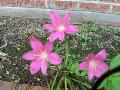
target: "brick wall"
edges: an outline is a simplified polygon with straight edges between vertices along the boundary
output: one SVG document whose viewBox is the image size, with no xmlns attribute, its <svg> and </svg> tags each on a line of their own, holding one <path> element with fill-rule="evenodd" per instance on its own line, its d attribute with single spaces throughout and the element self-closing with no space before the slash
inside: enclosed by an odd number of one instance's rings
<svg viewBox="0 0 120 90">
<path fill-rule="evenodd" d="M 84 10 L 96 12 L 111 13 L 116 13 L 120 14 L 120 0 L 0 0 L 0 5 L 9 6 L 15 6 L 30 7 L 36 7 L 43 8 L 58 9 L 62 9 L 77 10 Z"/>
</svg>

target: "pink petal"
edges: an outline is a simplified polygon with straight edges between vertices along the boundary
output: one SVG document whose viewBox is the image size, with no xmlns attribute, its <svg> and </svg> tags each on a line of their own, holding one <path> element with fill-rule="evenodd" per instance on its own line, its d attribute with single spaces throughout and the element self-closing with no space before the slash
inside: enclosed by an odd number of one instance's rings
<svg viewBox="0 0 120 90">
<path fill-rule="evenodd" d="M 61 58 L 60 57 L 57 53 L 50 53 L 48 57 L 49 61 L 49 63 L 56 65 L 63 63 L 62 62 Z"/>
<path fill-rule="evenodd" d="M 78 30 L 77 26 L 72 25 L 68 25 L 66 30 L 64 31 L 68 34 L 76 34 L 74 33 L 78 32 Z"/>
<path fill-rule="evenodd" d="M 109 66 L 105 63 L 103 62 L 99 62 L 98 64 L 98 68 L 101 68 L 99 69 L 106 71 L 104 70 L 109 70 Z"/>
<path fill-rule="evenodd" d="M 53 42 L 58 38 L 57 33 L 58 32 L 54 32 L 50 34 L 49 39 L 50 42 Z"/>
<path fill-rule="evenodd" d="M 90 53 L 89 55 L 88 53 L 87 60 L 90 60 L 95 59 L 95 55 L 93 53 Z"/>
<path fill-rule="evenodd" d="M 100 78 L 103 73 L 103 70 L 102 70 L 98 68 L 96 68 L 95 75 L 96 77 Z"/>
<path fill-rule="evenodd" d="M 47 52 L 51 52 L 53 50 L 53 46 L 52 42 L 48 41 L 44 46 L 44 48 Z"/>
<path fill-rule="evenodd" d="M 57 33 L 59 40 L 63 42 L 65 36 L 64 32 L 59 32 Z"/>
<path fill-rule="evenodd" d="M 63 20 L 65 25 L 71 24 L 70 23 L 70 21 L 72 14 L 73 13 L 69 12 L 64 16 L 64 19 Z"/>
<path fill-rule="evenodd" d="M 30 71 L 32 75 L 36 73 L 40 70 L 40 61 L 42 60 L 34 60 L 36 61 L 32 61 L 32 63 L 30 65 Z"/>
<path fill-rule="evenodd" d="M 95 68 L 89 68 L 88 73 L 88 79 L 91 80 L 92 80 L 95 74 L 94 69 Z"/>
<path fill-rule="evenodd" d="M 30 44 L 33 50 L 38 51 L 38 52 L 41 51 L 41 50 L 43 47 L 42 43 L 37 39 L 34 37 L 30 37 Z"/>
<path fill-rule="evenodd" d="M 57 13 L 56 11 L 51 11 L 50 16 L 53 24 L 57 25 L 61 23 L 62 22 L 61 18 Z"/>
<path fill-rule="evenodd" d="M 101 60 L 104 60 L 106 58 L 107 54 L 106 50 L 104 49 L 102 50 L 95 55 L 97 57 Z"/>
<path fill-rule="evenodd" d="M 87 70 L 88 68 L 88 62 L 87 61 L 83 61 L 83 62 L 79 64 L 79 70 Z"/>
<path fill-rule="evenodd" d="M 54 32 L 50 34 L 49 39 L 50 42 L 54 42 L 58 37 L 60 41 L 63 41 L 64 40 L 64 36 L 65 36 L 64 32 Z"/>
<path fill-rule="evenodd" d="M 22 58 L 25 60 L 32 60 L 36 59 L 36 57 L 37 53 L 33 51 L 31 51 L 24 53 L 22 56 Z"/>
<path fill-rule="evenodd" d="M 45 60 L 41 60 L 40 65 L 41 71 L 43 75 L 47 75 L 47 62 Z"/>
<path fill-rule="evenodd" d="M 55 27 L 51 24 L 44 24 L 43 26 L 44 28 L 49 30 L 50 31 L 54 31 L 55 29 Z"/>
</svg>

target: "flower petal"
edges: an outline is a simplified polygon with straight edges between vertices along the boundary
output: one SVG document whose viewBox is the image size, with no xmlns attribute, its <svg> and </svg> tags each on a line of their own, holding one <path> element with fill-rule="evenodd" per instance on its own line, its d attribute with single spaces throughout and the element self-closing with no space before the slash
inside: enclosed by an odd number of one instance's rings
<svg viewBox="0 0 120 90">
<path fill-rule="evenodd" d="M 104 70 L 109 70 L 109 66 L 105 63 L 103 62 L 99 62 L 98 64 L 98 68 L 101 68 L 99 69 L 106 71 Z"/>
<path fill-rule="evenodd" d="M 32 61 L 32 63 L 30 65 L 30 71 L 32 75 L 36 73 L 40 70 L 40 61 L 42 60 L 34 60 L 36 61 Z"/>
<path fill-rule="evenodd" d="M 64 19 L 63 20 L 65 25 L 69 25 L 70 23 L 70 21 L 72 14 L 73 13 L 69 12 L 64 16 Z"/>
<path fill-rule="evenodd" d="M 53 42 L 58 38 L 57 33 L 58 32 L 54 32 L 50 34 L 49 39 L 50 42 Z"/>
<path fill-rule="evenodd" d="M 95 73 L 96 77 L 99 77 L 97 78 L 101 77 L 102 74 L 107 70 L 109 70 L 109 66 L 105 63 L 103 62 L 99 62 L 98 67 L 97 65 Z"/>
<path fill-rule="evenodd" d="M 63 42 L 65 36 L 64 32 L 59 32 L 57 33 L 59 40 Z"/>
<path fill-rule="evenodd" d="M 100 78 L 103 73 L 104 73 L 103 70 L 99 69 L 101 68 L 96 68 L 95 75 L 96 77 Z"/>
<path fill-rule="evenodd" d="M 36 55 L 37 53 L 33 51 L 31 51 L 24 53 L 22 56 L 22 58 L 25 60 L 32 60 L 36 59 Z"/>
<path fill-rule="evenodd" d="M 50 34 L 49 39 L 50 42 L 54 42 L 57 38 L 61 41 L 65 40 L 64 39 L 64 35 L 65 36 L 64 32 L 54 32 Z"/>
<path fill-rule="evenodd" d="M 49 63 L 56 65 L 63 63 L 62 62 L 61 58 L 60 57 L 57 53 L 50 53 L 48 57 L 49 61 Z"/>
<path fill-rule="evenodd" d="M 30 39 L 30 44 L 33 50 L 38 51 L 38 52 L 41 51 L 41 50 L 43 47 L 42 43 L 37 39 L 35 37 L 31 36 Z"/>
<path fill-rule="evenodd" d="M 43 27 L 48 30 L 50 31 L 54 31 L 55 29 L 55 27 L 51 24 L 44 24 Z"/>
<path fill-rule="evenodd" d="M 88 62 L 87 61 L 83 61 L 83 62 L 79 64 L 79 70 L 87 70 L 88 68 Z"/>
<path fill-rule="evenodd" d="M 91 80 L 92 80 L 95 74 L 94 69 L 95 68 L 89 68 L 88 73 L 88 79 Z"/>
<path fill-rule="evenodd" d="M 90 60 L 95 59 L 95 55 L 93 53 L 89 53 L 87 57 L 87 60 Z"/>
<path fill-rule="evenodd" d="M 41 60 L 40 65 L 41 71 L 43 75 L 47 75 L 47 62 L 45 60 Z"/>
<path fill-rule="evenodd" d="M 45 43 L 47 44 L 44 45 L 44 49 L 48 52 L 51 52 L 53 49 L 53 43 L 49 41 Z"/>
<path fill-rule="evenodd" d="M 101 60 L 104 60 L 106 58 L 107 54 L 106 50 L 104 49 L 102 50 L 95 55 L 97 57 Z"/>
<path fill-rule="evenodd" d="M 78 32 L 78 27 L 74 25 L 68 25 L 65 31 L 67 34 L 76 34 L 74 33 Z"/>
<path fill-rule="evenodd" d="M 52 24 L 58 25 L 59 24 L 62 22 L 61 18 L 57 13 L 56 11 L 52 11 L 51 10 L 50 15 L 52 22 Z"/>
</svg>

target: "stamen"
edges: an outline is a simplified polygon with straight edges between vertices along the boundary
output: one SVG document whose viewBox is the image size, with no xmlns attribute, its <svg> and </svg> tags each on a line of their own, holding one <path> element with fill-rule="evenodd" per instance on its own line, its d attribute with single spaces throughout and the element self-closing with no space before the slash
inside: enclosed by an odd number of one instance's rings
<svg viewBox="0 0 120 90">
<path fill-rule="evenodd" d="M 40 58 L 45 60 L 46 59 L 48 58 L 48 54 L 46 52 L 42 52 L 40 55 Z"/>
<path fill-rule="evenodd" d="M 66 28 L 62 25 L 60 26 L 59 27 L 59 31 L 64 31 L 65 29 Z"/>
<path fill-rule="evenodd" d="M 96 62 L 93 60 L 92 60 L 89 62 L 90 66 L 91 67 L 96 67 Z"/>
</svg>

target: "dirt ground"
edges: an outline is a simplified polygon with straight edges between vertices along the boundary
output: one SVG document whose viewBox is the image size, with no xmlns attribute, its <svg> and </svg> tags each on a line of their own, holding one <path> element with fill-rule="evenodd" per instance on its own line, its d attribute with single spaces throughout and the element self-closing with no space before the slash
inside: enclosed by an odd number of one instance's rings
<svg viewBox="0 0 120 90">
<path fill-rule="evenodd" d="M 32 86 L 27 84 L 24 84 L 20 85 L 19 83 L 19 85 L 15 83 L 4 81 L 0 81 L 0 90 L 47 90 L 47 88 L 45 87 L 36 86 Z"/>
</svg>

